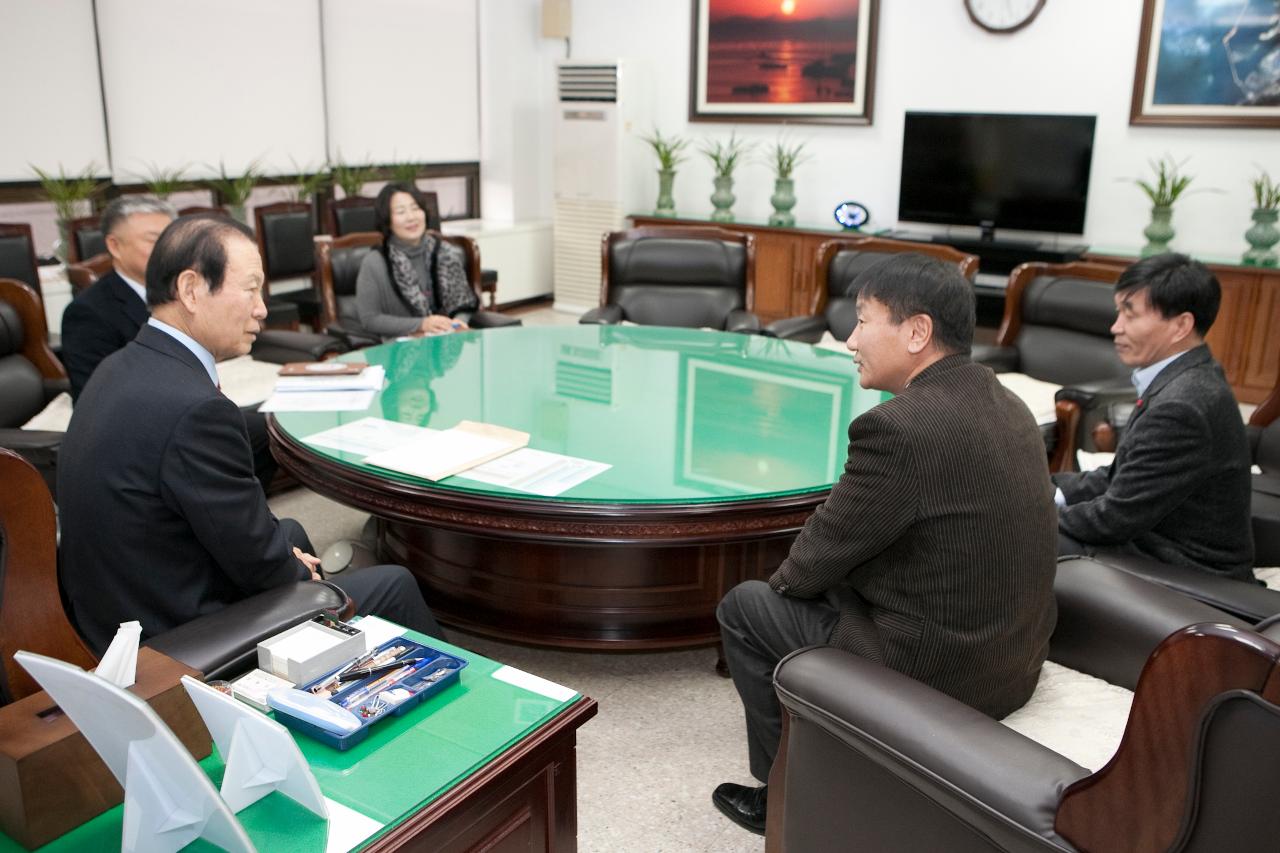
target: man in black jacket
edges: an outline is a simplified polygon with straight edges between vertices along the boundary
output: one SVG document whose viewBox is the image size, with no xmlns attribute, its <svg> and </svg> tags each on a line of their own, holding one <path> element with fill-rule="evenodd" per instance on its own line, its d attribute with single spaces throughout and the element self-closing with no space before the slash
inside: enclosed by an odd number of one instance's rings
<svg viewBox="0 0 1280 853">
<path fill-rule="evenodd" d="M 113 269 L 88 288 L 65 308 L 61 325 L 63 362 L 68 372 L 73 400 L 78 399 L 93 372 L 104 358 L 132 341 L 149 316 L 145 291 L 146 266 L 156 239 L 176 216 L 173 206 L 154 197 L 138 195 L 124 195 L 110 202 L 102 214 L 101 226 L 108 252 L 112 258 Z"/>
<path fill-rule="evenodd" d="M 1140 260 L 1125 270 L 1116 285 L 1117 318 L 1112 330 L 1119 359 L 1131 367 L 1139 399 L 1119 441 L 1113 464 L 1087 473 L 1056 473 L 1061 554 L 1090 553 L 1099 548 L 1114 548 L 1224 576 L 1250 581 L 1253 550 L 1250 516 L 1250 453 L 1242 416 L 1220 365 L 1214 360 L 1204 339 L 1218 313 L 1220 284 L 1205 266 L 1181 254 L 1167 253 Z"/>
<path fill-rule="evenodd" d="M 275 519 L 253 474 L 250 446 L 242 413 L 217 387 L 215 361 L 247 354 L 265 316 L 262 261 L 248 228 L 225 217 L 195 216 L 174 221 L 159 237 L 147 267 L 147 297 L 153 313 L 133 341 L 103 361 L 80 396 L 62 446 L 58 471 L 61 532 L 61 575 L 77 626 L 95 653 L 102 654 L 121 621 L 140 620 L 145 639 L 263 590 L 316 576 L 318 562 L 299 524 Z M 350 594 L 360 609 L 436 637 L 440 632 L 412 576 L 401 566 L 382 566 L 343 573 L 335 583 Z"/>
<path fill-rule="evenodd" d="M 68 372 L 73 402 L 78 399 L 90 377 L 104 359 L 133 340 L 150 315 L 144 285 L 148 260 L 158 237 L 176 216 L 173 207 L 165 201 L 146 195 L 125 195 L 111 201 L 102 212 L 101 228 L 114 268 L 84 291 L 65 308 L 61 323 L 62 347 L 61 357 Z M 276 472 L 277 464 L 270 452 L 265 416 L 252 409 L 245 409 L 244 415 L 253 450 L 255 473 L 265 489 Z"/>
<path fill-rule="evenodd" d="M 856 281 L 858 320 L 847 346 L 855 352 L 862 387 L 891 391 L 897 396 L 858 417 L 850 424 L 848 459 L 826 502 L 810 516 L 784 561 L 767 583 L 749 580 L 731 590 L 717 608 L 726 659 L 745 708 L 751 774 L 766 783 L 780 740 L 781 712 L 772 685 L 772 671 L 783 656 L 807 645 L 832 644 L 920 680 L 996 718 L 1024 705 L 1034 690 L 1057 614 L 1052 589 L 1056 558 L 1055 515 L 1042 438 L 1026 406 L 969 356 L 974 327 L 974 296 L 969 282 L 952 266 L 915 254 L 896 255 L 862 273 Z M 763 833 L 767 788 L 724 783 L 713 794 L 714 805 L 742 827 Z"/>
</svg>

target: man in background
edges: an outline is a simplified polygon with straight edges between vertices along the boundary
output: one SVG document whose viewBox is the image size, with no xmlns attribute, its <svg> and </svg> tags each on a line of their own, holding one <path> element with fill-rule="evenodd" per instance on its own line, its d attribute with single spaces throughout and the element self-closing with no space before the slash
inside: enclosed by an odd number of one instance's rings
<svg viewBox="0 0 1280 853">
<path fill-rule="evenodd" d="M 177 217 L 173 207 L 165 201 L 147 195 L 125 195 L 111 201 L 102 212 L 101 228 L 114 268 L 67 305 L 61 322 L 62 350 L 61 357 L 69 375 L 72 399 L 76 401 L 101 361 L 133 340 L 150 315 L 144 285 L 148 261 L 158 236 Z M 254 454 L 254 472 L 265 489 L 278 468 L 270 451 L 265 416 L 253 410 L 244 410 L 244 416 Z"/>
<path fill-rule="evenodd" d="M 1111 329 L 1119 359 L 1132 368 L 1138 400 L 1118 444 L 1113 464 L 1092 471 L 1056 474 L 1061 554 L 1093 553 L 1097 548 L 1112 548 L 1252 583 L 1253 547 L 1250 514 L 1250 451 L 1241 413 L 1221 366 L 1214 360 L 1204 340 L 1217 315 L 1222 291 L 1216 278 L 1204 265 L 1178 253 L 1167 253 L 1140 260 L 1125 270 L 1115 285 L 1117 318 Z"/>
<path fill-rule="evenodd" d="M 1034 690 L 1057 616 L 1052 588 L 1056 559 L 1055 514 L 1042 437 L 1027 407 L 999 383 L 992 371 L 969 360 L 975 321 L 973 288 L 955 267 L 917 254 L 900 254 L 867 269 L 855 280 L 858 318 L 847 345 L 854 353 L 862 386 L 896 395 L 850 423 L 847 466 L 826 500 L 807 521 L 787 556 L 768 582 L 750 580 L 732 589 L 717 607 L 725 656 L 745 709 L 750 771 L 763 787 L 724 783 L 713 792 L 713 804 L 738 825 L 763 835 L 769 773 L 779 745 L 782 717 L 771 679 L 776 664 L 790 652 L 810 645 L 831 645 L 886 665 L 999 719 L 1026 703 Z"/>
</svg>

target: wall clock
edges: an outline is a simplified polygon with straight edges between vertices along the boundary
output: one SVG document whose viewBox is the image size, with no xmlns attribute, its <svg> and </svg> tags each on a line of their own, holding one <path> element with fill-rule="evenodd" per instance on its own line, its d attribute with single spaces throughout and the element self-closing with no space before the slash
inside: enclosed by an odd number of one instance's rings
<svg viewBox="0 0 1280 853">
<path fill-rule="evenodd" d="M 1027 26 L 1037 15 L 1045 4 L 1046 0 L 964 0 L 966 10 L 975 24 L 993 33 L 1008 34 Z"/>
</svg>

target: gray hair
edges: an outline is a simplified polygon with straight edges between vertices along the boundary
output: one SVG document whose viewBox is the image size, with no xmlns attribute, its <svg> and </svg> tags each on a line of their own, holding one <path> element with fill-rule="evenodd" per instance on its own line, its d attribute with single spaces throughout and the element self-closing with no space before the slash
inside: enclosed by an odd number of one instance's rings
<svg viewBox="0 0 1280 853">
<path fill-rule="evenodd" d="M 121 195 L 109 202 L 103 211 L 100 224 L 101 231 L 104 237 L 109 234 L 130 216 L 135 214 L 152 213 L 165 215 L 171 220 L 178 218 L 174 207 L 168 202 L 153 196 L 140 194 Z"/>
</svg>

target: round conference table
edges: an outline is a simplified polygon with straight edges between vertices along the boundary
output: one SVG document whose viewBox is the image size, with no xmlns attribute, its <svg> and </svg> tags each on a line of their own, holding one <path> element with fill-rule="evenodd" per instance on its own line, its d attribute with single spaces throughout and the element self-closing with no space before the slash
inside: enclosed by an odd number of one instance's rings
<svg viewBox="0 0 1280 853">
<path fill-rule="evenodd" d="M 583 326 L 505 328 L 407 340 L 346 354 L 343 359 L 384 365 L 387 383 L 367 411 L 276 413 L 269 426 L 275 454 L 284 468 L 310 489 L 377 517 L 379 558 L 413 570 L 440 621 L 491 637 L 558 647 L 630 650 L 698 646 L 718 641 L 715 606 L 726 591 L 741 580 L 767 577 L 781 561 L 808 515 L 823 501 L 844 466 L 849 420 L 884 399 L 880 392 L 861 390 L 849 355 L 771 338 L 665 327 Z M 611 467 L 555 497 L 543 497 L 456 476 L 433 482 L 366 464 L 361 456 L 306 443 L 312 434 L 370 416 L 442 430 L 467 419 L 529 432 L 531 448 L 606 463 Z"/>
</svg>

